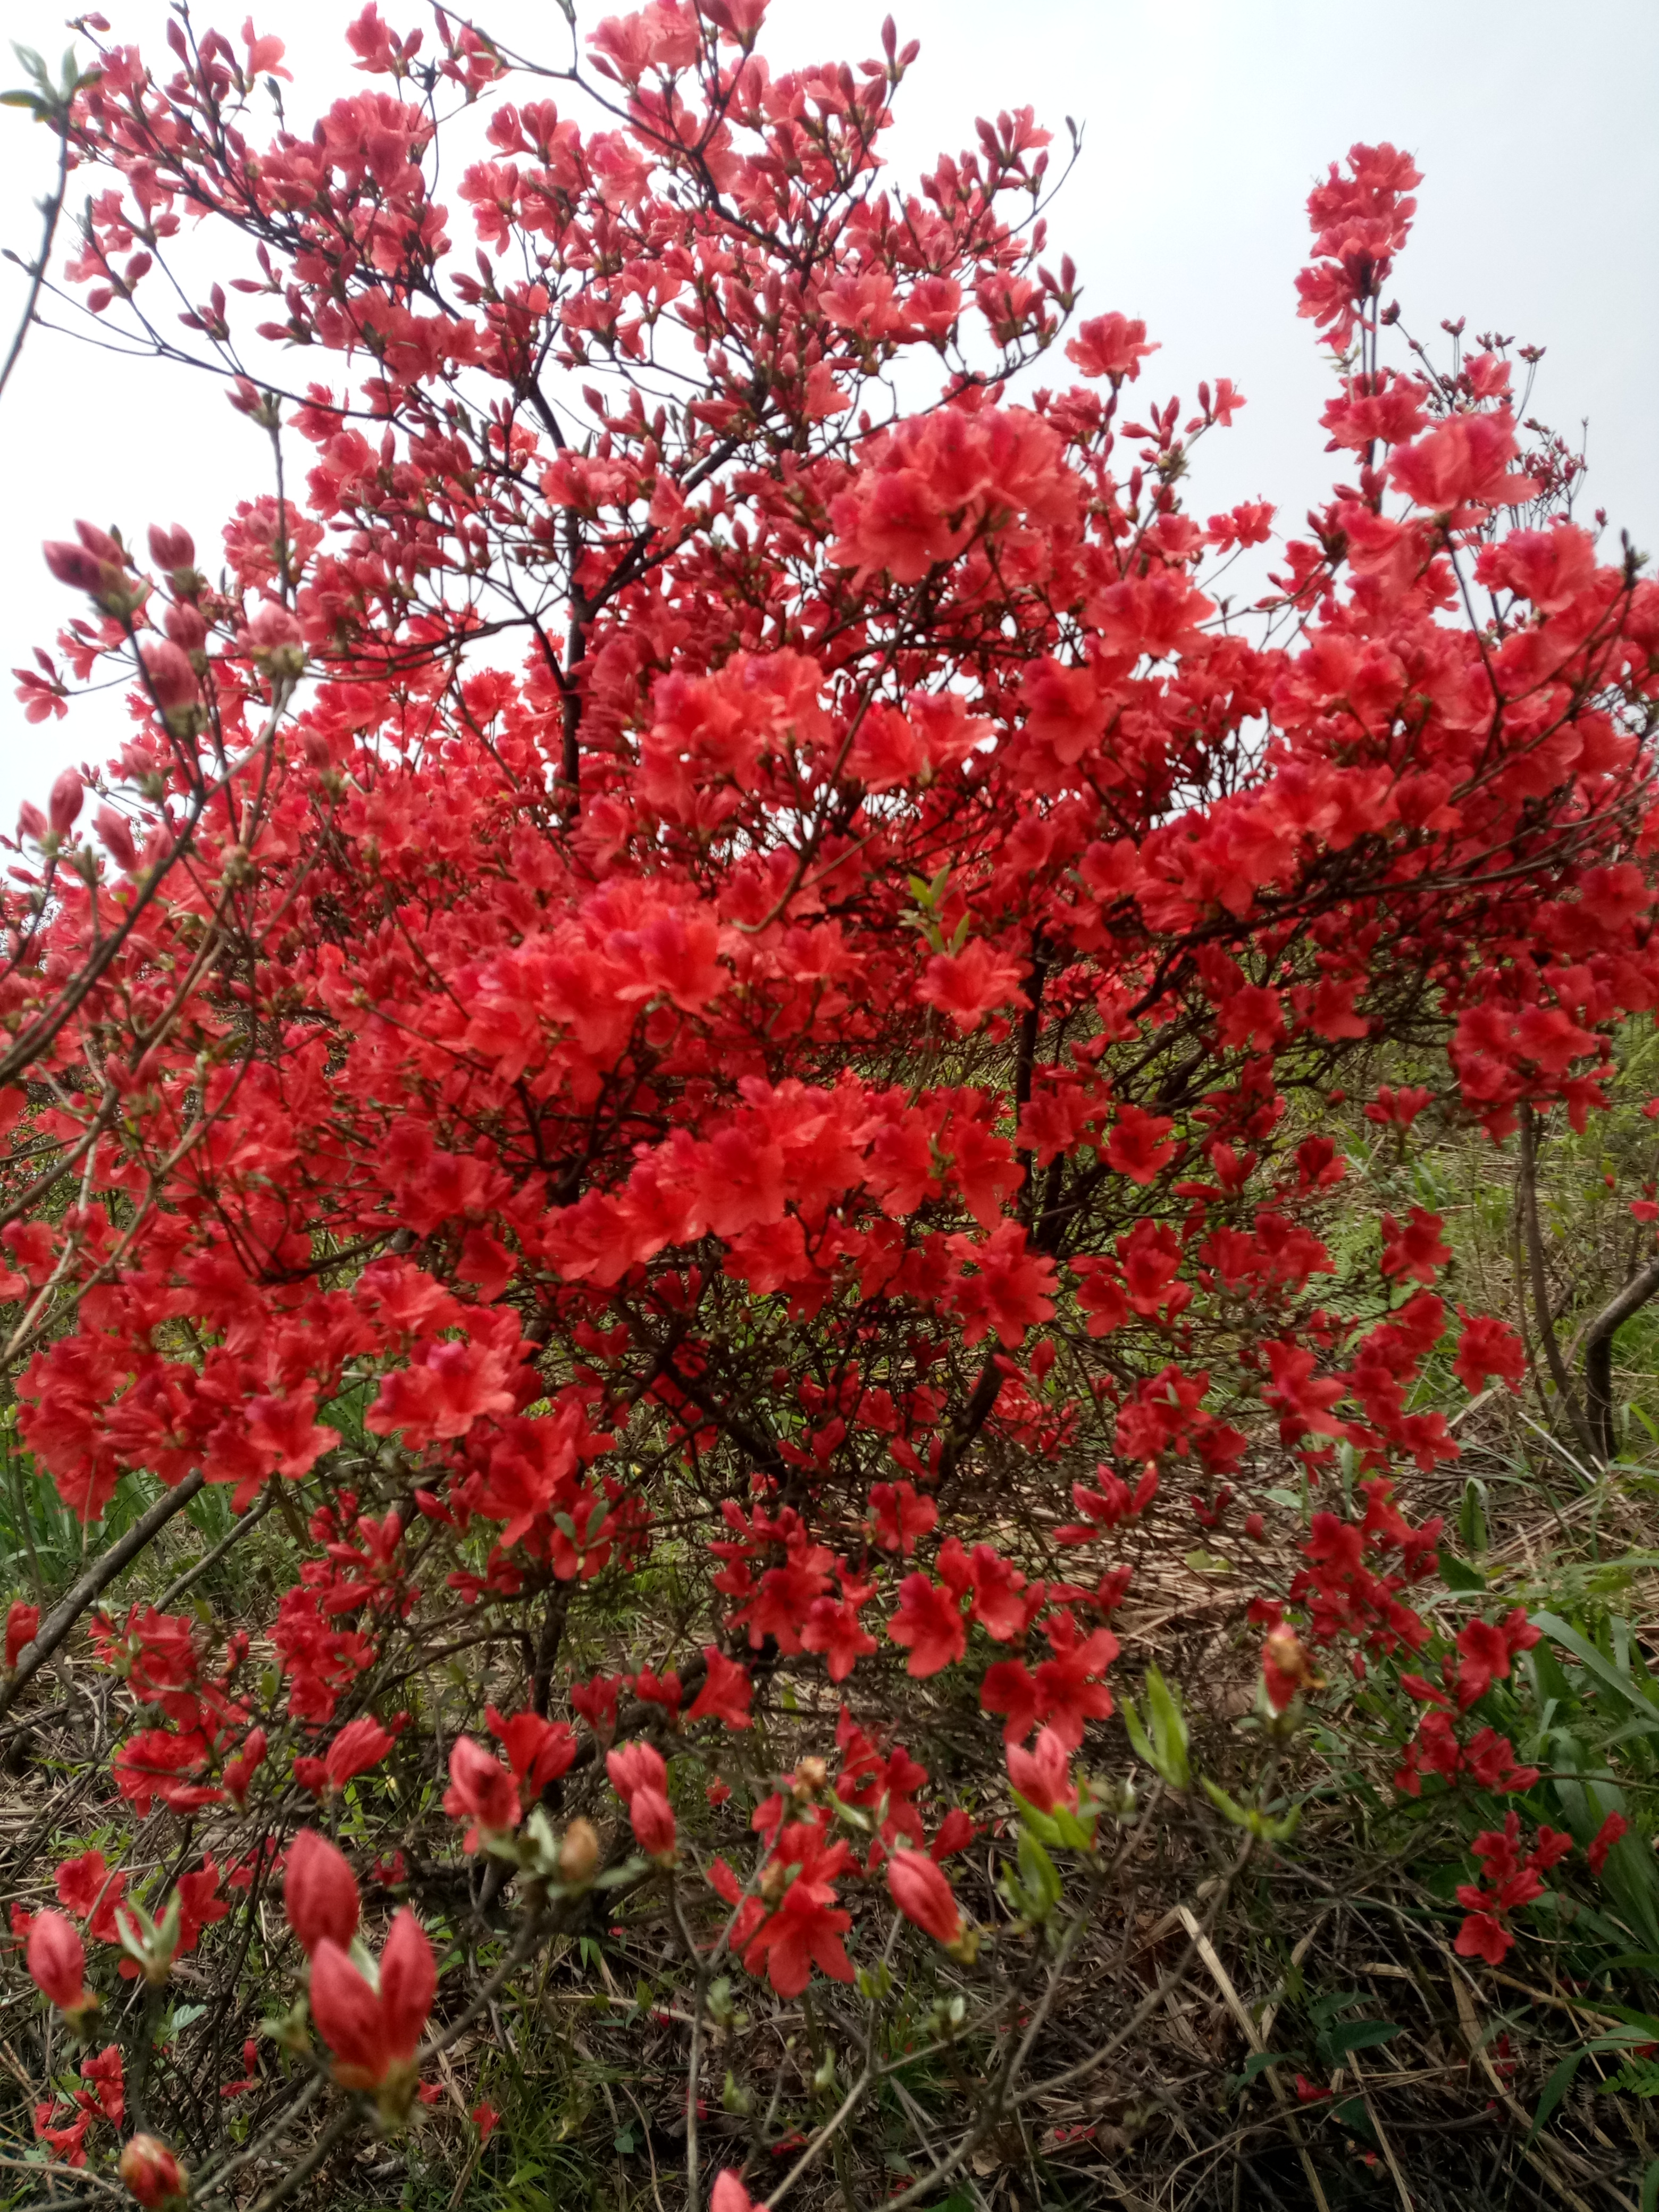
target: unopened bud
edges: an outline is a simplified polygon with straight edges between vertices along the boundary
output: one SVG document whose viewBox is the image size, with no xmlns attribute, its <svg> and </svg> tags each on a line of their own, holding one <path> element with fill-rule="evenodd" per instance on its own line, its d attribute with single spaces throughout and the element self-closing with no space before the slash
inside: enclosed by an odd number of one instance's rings
<svg viewBox="0 0 1659 2212">
<path fill-rule="evenodd" d="M 168 571 L 193 568 L 196 556 L 193 538 L 182 525 L 167 531 L 152 524 L 148 533 L 149 550 L 157 566 Z"/>
<path fill-rule="evenodd" d="M 295 617 L 278 602 L 268 601 L 258 609 L 245 632 L 246 646 L 255 661 L 275 681 L 295 678 L 303 672 L 306 658 L 302 633 Z"/>
<path fill-rule="evenodd" d="M 1263 1685 L 1268 1704 L 1273 1714 L 1284 1714 L 1303 1688 L 1318 1684 L 1312 1660 L 1292 1627 L 1282 1622 L 1272 1629 L 1262 1646 Z"/>
<path fill-rule="evenodd" d="M 576 1817 L 568 1823 L 561 1843 L 558 1863 L 560 1880 L 572 1887 L 583 1886 L 592 1879 L 599 1863 L 601 1846 L 596 1829 L 585 1818 Z"/>
<path fill-rule="evenodd" d="M 81 1937 L 64 1915 L 49 1908 L 33 1916 L 27 1932 L 25 1955 L 27 1971 L 40 1989 L 61 2012 L 72 2018 L 83 2012 L 93 2002 L 85 1988 L 85 1951 Z"/>
<path fill-rule="evenodd" d="M 284 1873 L 283 1901 L 286 1916 L 308 1958 L 325 1938 L 343 1950 L 350 1945 L 358 1926 L 361 1909 L 359 1890 L 348 1859 L 331 1840 L 311 1828 L 301 1829 L 289 1850 Z"/>
<path fill-rule="evenodd" d="M 170 1899 L 159 1923 L 137 1900 L 132 1900 L 131 1915 L 124 1906 L 114 1914 L 120 1946 L 137 1965 L 147 1985 L 154 1990 L 165 1986 L 169 1978 L 181 1930 L 180 1899 L 176 1893 Z"/>
<path fill-rule="evenodd" d="M 79 772 L 72 767 L 64 769 L 53 784 L 49 799 L 50 827 L 60 837 L 67 834 L 81 812 L 84 799 L 84 789 Z"/>
<path fill-rule="evenodd" d="M 151 691 L 170 730 L 176 735 L 189 734 L 199 717 L 199 688 L 196 674 L 185 651 L 170 639 L 146 639 L 140 649 Z"/>
<path fill-rule="evenodd" d="M 125 556 L 118 541 L 109 533 L 82 520 L 76 523 L 76 534 L 82 546 L 101 561 L 118 567 L 124 565 Z"/>
<path fill-rule="evenodd" d="M 64 541 L 46 541 L 42 549 L 47 567 L 56 580 L 67 586 L 96 595 L 105 582 L 105 565 L 83 547 Z"/>
<path fill-rule="evenodd" d="M 183 2205 L 187 2200 L 188 2179 L 175 2154 L 158 2138 L 147 2134 L 135 2135 L 124 2148 L 118 2165 L 119 2177 L 136 2202 L 148 2212 L 168 2212 L 168 2208 Z"/>
<path fill-rule="evenodd" d="M 129 874 L 138 866 L 139 853 L 130 826 L 125 817 L 110 807 L 100 808 L 95 817 L 94 825 L 99 837 L 118 866 Z"/>
<path fill-rule="evenodd" d="M 262 428 L 273 430 L 279 427 L 281 419 L 276 394 L 268 392 L 262 394 L 253 383 L 246 377 L 236 377 L 226 394 L 229 404 Z"/>
<path fill-rule="evenodd" d="M 88 592 L 104 611 L 123 619 L 142 605 L 149 586 L 129 574 L 121 547 L 110 534 L 83 520 L 76 524 L 79 544 L 64 541 L 48 542 L 42 547 L 47 566 L 58 580 Z"/>
<path fill-rule="evenodd" d="M 164 619 L 167 635 L 171 641 L 187 654 L 198 653 L 205 647 L 208 626 L 199 611 L 192 605 L 175 602 L 168 607 Z"/>
</svg>

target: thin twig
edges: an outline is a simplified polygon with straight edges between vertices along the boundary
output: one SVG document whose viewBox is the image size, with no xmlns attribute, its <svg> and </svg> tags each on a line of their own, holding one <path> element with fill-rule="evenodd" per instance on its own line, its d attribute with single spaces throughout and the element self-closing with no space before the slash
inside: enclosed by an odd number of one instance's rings
<svg viewBox="0 0 1659 2212">
<path fill-rule="evenodd" d="M 216 1544 L 168 1585 L 155 1602 L 159 1610 L 166 1611 L 267 1515 L 276 1499 L 277 1478 L 273 1476 L 260 1499 L 247 1511 L 238 1517 L 228 1532 Z"/>
<path fill-rule="evenodd" d="M 57 125 L 59 144 L 57 178 L 54 190 L 48 200 L 40 202 L 45 218 L 40 249 L 36 261 L 29 268 L 30 285 L 19 325 L 0 372 L 0 396 L 3 392 L 21 353 L 27 333 L 33 321 L 64 200 L 69 162 L 68 118 L 66 113 Z"/>
</svg>

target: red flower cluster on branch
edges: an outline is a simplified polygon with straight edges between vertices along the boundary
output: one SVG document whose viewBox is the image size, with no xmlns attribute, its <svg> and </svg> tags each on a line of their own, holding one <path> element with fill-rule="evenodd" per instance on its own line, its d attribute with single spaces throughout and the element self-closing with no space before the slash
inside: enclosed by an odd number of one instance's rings
<svg viewBox="0 0 1659 2212">
<path fill-rule="evenodd" d="M 756 1813 L 757 1879 L 714 1866 L 733 1952 L 784 1997 L 853 1972 L 854 1899 L 881 1869 L 896 1910 L 943 1944 L 963 1934 L 943 1860 L 969 1824 L 944 1810 L 927 1853 L 922 1769 L 878 1729 L 896 1682 L 966 1671 L 994 1754 L 1039 1815 L 1078 1815 L 1067 1759 L 1113 1711 L 1114 1614 L 1142 1560 L 1194 1543 L 1246 1565 L 1292 1480 L 1315 1503 L 1295 1579 L 1257 1599 L 1273 1715 L 1317 1685 L 1314 1652 L 1422 1663 L 1439 1526 L 1407 1506 L 1459 1443 L 1420 1386 L 1442 1358 L 1468 1392 L 1523 1378 L 1525 1348 L 1503 1322 L 1460 1305 L 1454 1226 L 1425 1205 L 1370 1215 L 1318 1103 L 1352 1085 L 1379 1144 L 1403 1158 L 1426 1115 L 1506 1140 L 1607 1105 L 1617 1024 L 1659 1006 L 1651 734 L 1659 687 L 1659 590 L 1571 516 L 1572 462 L 1522 421 L 1505 350 L 1390 367 L 1382 290 L 1409 232 L 1419 171 L 1392 146 L 1358 147 L 1316 188 L 1299 306 L 1337 348 L 1336 484 L 1245 622 L 1218 595 L 1221 566 L 1271 537 L 1265 501 L 1200 523 L 1182 497 L 1201 444 L 1245 403 L 1229 380 L 1154 397 L 1156 343 L 1123 312 L 1076 316 L 1077 272 L 1046 246 L 1047 135 L 1019 110 L 907 190 L 881 167 L 890 106 L 915 55 L 775 74 L 750 0 L 662 1 L 599 26 L 558 92 L 442 15 L 434 55 L 368 9 L 347 33 L 362 77 L 305 131 L 255 112 L 282 43 L 172 27 L 166 72 L 108 40 L 72 103 L 71 153 L 106 175 L 69 276 L 136 343 L 186 214 L 238 258 L 184 320 L 282 477 L 228 518 L 217 584 L 182 530 L 152 531 L 149 555 L 85 523 L 46 556 L 82 606 L 19 694 L 32 717 L 118 673 L 132 722 L 87 828 L 78 774 L 23 816 L 7 900 L 4 1280 L 23 1442 L 68 1505 L 95 1522 L 131 1477 L 222 1486 L 236 1514 L 276 1505 L 304 1557 L 258 1634 L 143 1606 L 94 1632 L 120 1689 L 112 1782 L 133 1818 L 284 1819 L 291 1782 L 334 1814 L 396 1768 L 407 1682 L 462 1617 L 526 1658 L 520 1710 L 476 1703 L 441 1748 L 457 1848 L 526 1856 L 577 1757 L 608 1774 L 657 1880 L 686 1865 L 673 1762 L 697 1763 L 711 1799 L 780 1668 L 846 1686 L 836 1801 L 866 1822 L 854 1851 L 810 1761 Z M 345 1858 L 310 1829 L 289 1850 L 284 1896 L 338 2080 L 405 2106 L 437 1970 L 417 1921 L 400 1911 L 374 1968 Z M 1528 1788 L 1507 1737 L 1462 1725 L 1535 1634 L 1517 1617 L 1462 1633 L 1400 1772 Z M 693 1627 L 577 1680 L 564 1638 L 667 1561 Z M 1494 1842 L 1470 1942 L 1494 1957 L 1537 1867 Z M 82 2004 L 82 1939 L 48 1911 L 29 1933 L 28 1970 L 66 2012 Z M 106 1943 L 133 1903 L 100 1858 L 61 1869 L 61 1899 Z M 176 1948 L 215 1916 L 213 1857 L 177 1881 Z M 449 207 L 434 198 L 449 100 L 477 125 Z M 6 1624 L 10 1669 L 40 1625 L 21 1601 Z M 165 1973 L 162 1935 L 136 1929 L 133 1971 Z M 1431 1080 L 1382 1082 L 1401 1039 Z M 594 1876 L 591 1829 L 561 1878 Z"/>
</svg>

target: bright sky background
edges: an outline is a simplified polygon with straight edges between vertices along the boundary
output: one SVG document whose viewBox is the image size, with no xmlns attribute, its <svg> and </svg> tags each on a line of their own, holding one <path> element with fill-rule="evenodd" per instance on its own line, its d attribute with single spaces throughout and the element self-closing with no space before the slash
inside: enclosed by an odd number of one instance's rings
<svg viewBox="0 0 1659 2212">
<path fill-rule="evenodd" d="M 1144 317 L 1162 346 L 1139 388 L 1149 399 L 1191 395 L 1200 376 L 1231 375 L 1250 402 L 1232 430 L 1206 442 L 1191 495 L 1200 517 L 1243 497 L 1269 496 L 1291 529 L 1330 480 L 1317 420 L 1329 378 L 1310 326 L 1296 319 L 1291 282 L 1305 251 L 1304 195 L 1324 165 L 1357 139 L 1389 139 L 1411 149 L 1425 173 L 1416 231 L 1392 286 L 1413 331 L 1433 337 L 1445 315 L 1548 348 L 1532 404 L 1543 418 L 1571 433 L 1588 417 L 1590 497 L 1644 550 L 1659 548 L 1654 241 L 1659 235 L 1659 142 L 1650 109 L 1659 76 L 1659 9 L 1651 0 L 1514 0 L 1502 10 L 1468 0 L 1392 0 L 1387 9 L 1294 0 L 897 0 L 900 37 L 921 39 L 922 55 L 898 96 L 895 165 L 907 182 L 937 151 L 971 145 L 975 115 L 1030 102 L 1061 141 L 1066 112 L 1085 125 L 1084 157 L 1051 218 L 1053 255 L 1073 254 L 1091 314 L 1112 307 Z M 211 567 L 220 527 L 236 500 L 267 489 L 263 441 L 207 380 L 173 368 L 120 362 L 61 336 L 36 330 L 0 406 L 7 526 L 0 544 L 0 824 L 70 760 L 106 755 L 121 713 L 112 702 L 40 728 L 25 724 L 6 674 L 82 604 L 47 577 L 38 548 L 83 515 L 141 544 L 149 522 L 186 521 Z M 260 0 L 256 26 L 289 40 L 290 120 L 303 129 L 334 96 L 369 82 L 351 70 L 341 33 L 356 0 Z M 858 58 L 878 50 L 881 0 L 775 0 L 763 45 L 776 70 L 806 59 Z M 32 256 L 53 143 L 21 113 L 0 109 L 0 243 Z M 476 19 L 524 46 L 563 32 L 551 0 L 481 1 Z M 42 0 L 8 0 L 7 33 L 56 58 L 65 42 L 59 9 Z M 161 0 L 102 0 L 115 28 L 167 64 Z M 238 32 L 248 0 L 198 0 L 198 25 Z M 0 349 L 10 341 L 22 283 L 0 268 Z M 428 20 L 414 0 L 381 0 L 381 15 L 398 28 Z"/>
</svg>

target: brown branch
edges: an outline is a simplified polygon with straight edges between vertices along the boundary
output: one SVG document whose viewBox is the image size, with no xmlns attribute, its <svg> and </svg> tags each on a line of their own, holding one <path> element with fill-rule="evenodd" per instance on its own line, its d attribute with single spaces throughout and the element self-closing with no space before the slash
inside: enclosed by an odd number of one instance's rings
<svg viewBox="0 0 1659 2212">
<path fill-rule="evenodd" d="M 1610 1462 L 1614 1455 L 1612 1358 L 1613 1340 L 1620 1326 L 1659 1292 L 1659 1257 L 1640 1268 L 1591 1322 L 1585 1335 L 1584 1372 L 1586 1410 L 1595 1451 L 1602 1462 Z"/>
<path fill-rule="evenodd" d="M 1537 1202 L 1535 1114 L 1529 1101 L 1521 1106 L 1520 1136 L 1520 1200 L 1531 1281 L 1535 1323 L 1561 1405 L 1582 1447 L 1594 1457 L 1596 1443 L 1585 1421 L 1564 1362 L 1552 1315 Z"/>
</svg>

